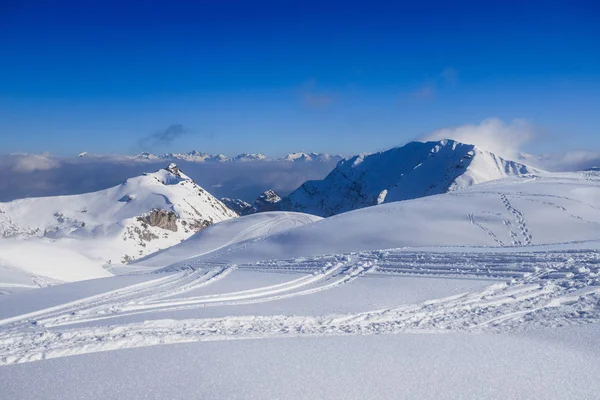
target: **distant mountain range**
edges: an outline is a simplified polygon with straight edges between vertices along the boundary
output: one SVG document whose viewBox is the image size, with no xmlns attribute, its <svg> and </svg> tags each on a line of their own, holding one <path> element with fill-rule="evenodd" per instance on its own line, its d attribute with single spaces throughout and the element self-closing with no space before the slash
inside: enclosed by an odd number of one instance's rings
<svg viewBox="0 0 600 400">
<path fill-rule="evenodd" d="M 345 158 L 319 153 L 295 153 L 273 160 L 292 163 L 322 163 L 330 169 L 336 157 L 341 159 L 324 179 L 307 181 L 287 196 L 280 196 L 273 190 L 267 190 L 251 203 L 231 197 L 218 200 L 182 172 L 173 161 L 180 160 L 203 163 L 248 162 L 270 161 L 262 155 L 244 153 L 232 158 L 197 152 L 164 154 L 160 156 L 145 152 L 131 158 L 164 162 L 167 168 L 128 179 L 121 184 L 108 189 L 77 195 L 30 198 L 0 203 L 0 237 L 7 240 L 0 262 L 0 269 L 19 270 L 36 285 L 42 286 L 55 280 L 75 279 L 78 266 L 85 265 L 87 277 L 102 277 L 106 272 L 100 266 L 108 264 L 126 264 L 177 244 L 212 224 L 245 215 L 269 211 L 292 211 L 327 217 L 371 206 L 458 191 L 471 190 L 471 186 L 508 177 L 530 177 L 535 180 L 546 173 L 516 161 L 507 160 L 475 146 L 451 140 L 442 140 L 437 142 L 414 142 L 382 152 Z M 22 258 L 37 254 L 41 257 L 33 263 Z M 53 273 L 66 265 L 71 268 L 62 275 Z M 593 179 L 593 171 L 582 175 L 582 179 Z M 14 249 L 9 258 L 6 248 Z M 98 157 L 82 153 L 79 157 Z M 253 171 L 249 166 L 242 169 Z M 283 168 L 276 164 L 274 169 Z"/>
<path fill-rule="evenodd" d="M 269 158 L 262 154 L 252 153 L 242 153 L 232 157 L 228 157 L 222 154 L 211 154 L 194 150 L 186 153 L 166 153 L 159 155 L 147 152 L 143 152 L 133 156 L 127 156 L 127 158 L 137 160 L 159 161 L 160 160 L 175 161 L 179 160 L 191 162 L 245 162 L 268 161 L 306 162 L 336 162 L 344 158 L 339 155 L 333 155 L 326 153 L 318 153 L 312 152 L 308 153 L 302 152 L 290 153 L 283 157 L 275 158 Z M 95 156 L 87 152 L 83 152 L 78 155 L 79 158 L 90 157 Z"/>
<path fill-rule="evenodd" d="M 225 198 L 218 200 L 181 172 L 174 162 L 164 169 L 126 180 L 123 184 L 106 190 L 78 195 L 24 199 L 0 204 L 0 237 L 35 237 L 46 240 L 61 240 L 86 239 L 85 256 L 100 262 L 125 263 L 173 245 L 213 223 L 243 215 L 266 211 L 295 211 L 326 217 L 374 205 L 418 198 L 467 188 L 473 185 L 511 176 L 537 175 L 540 171 L 521 163 L 504 159 L 474 146 L 450 140 L 443 140 L 438 142 L 412 142 L 404 146 L 368 155 L 358 155 L 339 161 L 334 169 L 322 180 L 307 181 L 290 194 L 282 198 L 273 190 L 267 190 L 251 204 L 239 199 Z M 198 162 L 252 162 L 268 160 L 264 155 L 244 153 L 232 158 L 193 151 L 185 154 L 171 153 L 158 156 L 148 153 L 143 153 L 133 158 L 152 160 L 182 160 Z M 318 153 L 293 153 L 275 160 L 283 162 L 331 162 L 336 156 Z M 102 252 L 96 252 L 99 242 L 102 248 Z M 80 157 L 94 157 L 82 153 Z"/>
<path fill-rule="evenodd" d="M 223 198 L 222 201 L 241 215 L 274 210 L 302 212 L 324 217 L 375 205 L 429 196 L 467 188 L 474 185 L 506 177 L 540 174 L 539 170 L 518 162 L 504 159 L 490 152 L 480 149 L 475 146 L 451 140 L 443 140 L 435 142 L 413 142 L 386 151 L 365 155 L 359 155 L 341 160 L 333 170 L 322 180 L 308 181 L 287 196 L 282 198 L 271 190 L 262 194 L 253 205 L 237 199 Z M 290 161 L 313 161 L 318 159 L 316 154 L 296 153 L 287 156 Z"/>
</svg>

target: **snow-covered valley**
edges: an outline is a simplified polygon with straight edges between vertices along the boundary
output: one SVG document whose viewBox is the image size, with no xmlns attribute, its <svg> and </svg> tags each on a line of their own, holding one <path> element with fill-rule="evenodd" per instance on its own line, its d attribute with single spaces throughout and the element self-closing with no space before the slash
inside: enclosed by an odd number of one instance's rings
<svg viewBox="0 0 600 400">
<path fill-rule="evenodd" d="M 53 213 L 14 212 L 20 201 L 2 204 L 5 220 L 23 237 L 0 240 L 1 276 L 7 296 L 0 296 L 0 383 L 5 398 L 95 399 L 126 398 L 324 398 L 347 399 L 372 398 L 482 398 L 596 398 L 600 392 L 595 377 L 599 372 L 597 336 L 600 332 L 600 172 L 549 173 L 500 161 L 499 175 L 481 178 L 476 160 L 495 160 L 481 152 L 464 169 L 474 181 L 462 185 L 453 176 L 454 187 L 428 196 L 368 206 L 326 218 L 295 212 L 271 211 L 239 217 L 211 196 L 206 207 L 212 214 L 189 203 L 187 191 L 179 198 L 166 184 L 157 181 L 149 192 L 130 189 L 131 181 L 103 193 L 115 209 L 89 208 L 77 221 L 64 209 L 60 224 Z M 65 255 L 48 256 L 52 251 L 71 251 L 89 261 L 91 252 L 115 246 L 107 234 L 96 240 L 81 238 L 110 224 L 127 230 L 125 222 L 151 208 L 173 211 L 179 236 L 129 262 L 90 266 L 86 281 L 71 276 L 84 259 L 78 259 L 59 281 L 77 281 L 27 290 L 33 278 L 48 275 L 44 270 L 46 256 L 58 266 Z M 215 223 L 196 232 L 185 232 L 180 222 L 201 217 Z M 193 181 L 178 177 L 174 184 L 202 197 Z M 155 196 L 161 198 L 125 215 L 126 206 Z M 44 199 L 31 199 L 26 210 L 48 209 Z M 454 155 L 440 158 L 456 170 Z M 168 182 L 173 172 L 159 171 Z M 65 375 L 74 382 L 59 384 Z M 118 201 L 129 193 L 134 199 Z"/>
</svg>

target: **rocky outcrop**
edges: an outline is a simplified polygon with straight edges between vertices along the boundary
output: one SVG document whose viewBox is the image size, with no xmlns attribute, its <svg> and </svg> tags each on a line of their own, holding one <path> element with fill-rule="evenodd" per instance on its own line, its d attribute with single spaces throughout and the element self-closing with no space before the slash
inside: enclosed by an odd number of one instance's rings
<svg viewBox="0 0 600 400">
<path fill-rule="evenodd" d="M 178 177 L 181 177 L 181 171 L 178 166 L 174 163 L 172 163 L 165 169 L 170 172 L 174 175 Z"/>
<path fill-rule="evenodd" d="M 241 216 L 249 215 L 257 212 L 256 208 L 250 204 L 240 199 L 222 198 L 221 201 L 223 203 L 230 209 L 234 211 Z"/>
<path fill-rule="evenodd" d="M 258 197 L 255 201 L 255 207 L 257 212 L 261 212 L 272 211 L 278 210 L 278 205 L 282 200 L 280 196 L 276 192 L 272 190 L 267 190 Z"/>
<path fill-rule="evenodd" d="M 177 215 L 173 211 L 169 211 L 162 209 L 154 209 L 149 213 L 138 218 L 139 221 L 150 226 L 156 227 L 172 231 L 177 233 Z"/>
</svg>

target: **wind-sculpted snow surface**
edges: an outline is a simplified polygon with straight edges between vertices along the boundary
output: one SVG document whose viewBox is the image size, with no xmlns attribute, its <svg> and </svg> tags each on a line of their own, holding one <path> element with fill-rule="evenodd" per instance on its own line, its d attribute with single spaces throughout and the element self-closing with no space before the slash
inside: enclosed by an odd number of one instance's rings
<svg viewBox="0 0 600 400">
<path fill-rule="evenodd" d="M 167 275 L 158 275 L 156 279 L 62 305 L 0 320 L 0 364 L 8 364 L 94 352 L 184 342 L 296 336 L 400 333 L 404 332 L 491 331 L 508 331 L 596 322 L 600 320 L 600 254 L 596 251 L 568 250 L 552 252 L 477 253 L 469 252 L 436 253 L 390 250 L 243 265 L 206 265 Z M 251 315 L 202 318 L 202 311 L 208 307 L 235 307 L 249 304 L 275 302 L 294 297 L 309 296 L 322 291 L 333 291 L 341 285 L 351 285 L 354 280 L 381 275 L 450 277 L 456 279 L 485 279 L 493 281 L 483 290 L 424 301 L 420 303 L 386 307 L 353 314 L 296 315 Z M 234 270 L 266 271 L 304 274 L 276 284 L 239 291 L 201 295 L 201 289 L 219 280 L 229 279 Z M 177 319 L 164 318 L 170 312 L 196 310 L 199 318 Z M 141 315 L 144 319 L 140 322 L 130 322 Z"/>
<path fill-rule="evenodd" d="M 203 260 L 238 262 L 258 261 L 271 258 L 278 259 L 286 257 L 305 256 L 400 247 L 478 246 L 487 247 L 513 247 L 536 246 L 570 242 L 598 240 L 600 231 L 600 181 L 578 173 L 564 173 L 506 178 L 435 196 L 374 206 L 337 215 L 309 225 L 251 242 L 236 244 L 204 256 Z M 597 178 L 599 173 L 590 173 Z"/>
<path fill-rule="evenodd" d="M 276 212 L 256 214 L 215 224 L 176 246 L 129 265 L 111 268 L 113 277 L 59 285 L 0 298 L 0 383 L 11 398 L 31 398 L 30 388 L 62 398 L 278 398 L 294 384 L 293 398 L 555 398 L 593 398 L 598 389 L 594 375 L 598 372 L 596 339 L 600 320 L 600 181 L 595 170 L 587 173 L 514 177 L 422 199 L 381 205 L 322 219 L 304 214 Z M 77 366 L 104 367 L 105 382 L 93 384 L 94 390 L 74 382 L 74 389 L 57 388 L 55 382 L 66 375 L 87 382 Z M 330 380 L 340 372 L 351 375 L 344 388 Z M 115 386 L 120 376 L 127 376 L 128 383 Z M 460 385 L 453 374 L 466 375 Z M 443 362 L 451 366 L 442 370 L 437 367 Z M 409 389 L 404 382 L 419 382 Z M 371 381 L 383 375 L 385 382 Z M 210 373 L 217 377 L 207 383 Z M 185 371 L 194 370 L 194 379 Z M 160 389 L 151 383 L 160 380 Z M 204 367 L 195 369 L 200 359 Z"/>
<path fill-rule="evenodd" d="M 208 227 L 183 242 L 126 266 L 116 266 L 110 269 L 117 272 L 123 271 L 129 273 L 136 271 L 146 271 L 160 267 L 165 267 L 182 260 L 183 268 L 187 268 L 189 259 L 206 255 L 235 244 L 259 238 L 264 238 L 321 220 L 322 218 L 306 214 L 289 212 L 265 212 L 230 220 Z M 169 270 L 174 270 L 175 266 L 170 266 Z"/>
</svg>

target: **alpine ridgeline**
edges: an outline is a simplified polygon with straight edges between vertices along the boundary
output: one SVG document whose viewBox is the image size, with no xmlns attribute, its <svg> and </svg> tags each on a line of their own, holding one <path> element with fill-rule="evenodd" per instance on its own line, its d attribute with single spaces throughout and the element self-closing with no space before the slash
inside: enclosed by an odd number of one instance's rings
<svg viewBox="0 0 600 400">
<path fill-rule="evenodd" d="M 253 205 L 250 204 L 241 199 L 221 198 L 221 201 L 232 210 L 241 216 L 253 214 L 259 212 L 277 211 L 279 208 L 279 204 L 282 199 L 274 190 L 267 190 L 258 196 Z"/>
<path fill-rule="evenodd" d="M 0 237 L 36 237 L 57 241 L 77 239 L 86 242 L 77 246 L 89 258 L 108 263 L 125 263 L 171 246 L 214 223 L 237 217 L 235 213 L 181 172 L 175 164 L 170 164 L 167 168 L 129 179 L 120 185 L 96 192 L 77 195 L 22 199 L 0 204 Z"/>
<path fill-rule="evenodd" d="M 504 159 L 494 154 L 471 145 L 449 140 L 442 140 L 438 142 L 410 142 L 404 146 L 368 155 L 359 155 L 340 161 L 332 172 L 322 180 L 306 182 L 278 204 L 279 210 L 303 212 L 325 217 L 369 206 L 439 194 L 465 188 L 476 184 L 511 176 L 534 174 L 539 171 L 526 165 Z"/>
</svg>

